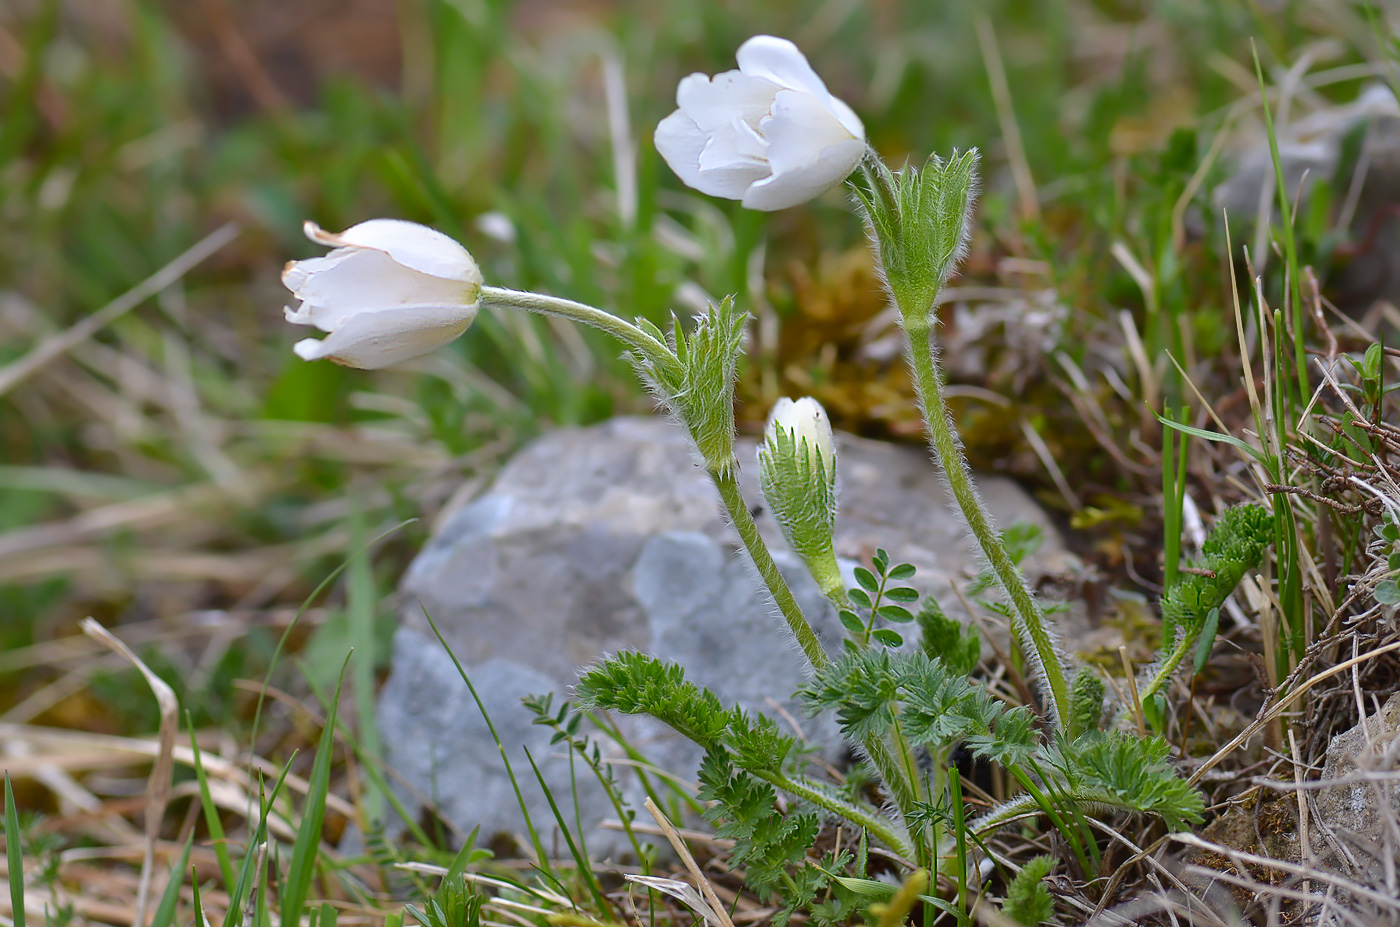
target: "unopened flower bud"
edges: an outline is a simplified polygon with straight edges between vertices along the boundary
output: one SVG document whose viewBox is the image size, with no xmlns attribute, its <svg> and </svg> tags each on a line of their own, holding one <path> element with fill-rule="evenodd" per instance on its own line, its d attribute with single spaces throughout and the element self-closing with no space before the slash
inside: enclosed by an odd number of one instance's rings
<svg viewBox="0 0 1400 927">
<path fill-rule="evenodd" d="M 836 460 L 830 423 L 825 411 L 815 399 L 805 398 L 795 401 L 783 397 L 774 407 L 758 457 L 761 489 L 791 548 L 802 557 L 825 595 L 833 596 L 845 589 L 832 547 L 836 512 Z"/>
</svg>

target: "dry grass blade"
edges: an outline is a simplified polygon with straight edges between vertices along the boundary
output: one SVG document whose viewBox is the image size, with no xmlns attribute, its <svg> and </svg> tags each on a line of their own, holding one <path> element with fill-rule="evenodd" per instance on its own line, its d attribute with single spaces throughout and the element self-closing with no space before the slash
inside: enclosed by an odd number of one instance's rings
<svg viewBox="0 0 1400 927">
<path fill-rule="evenodd" d="M 1225 856 L 1243 871 L 1249 866 L 1276 871 L 1304 881 L 1304 886 L 1309 881 L 1321 882 L 1342 889 L 1358 898 L 1367 900 L 1383 910 L 1388 910 L 1400 915 L 1400 899 L 1374 890 L 1354 881 L 1318 868 L 1220 845 L 1188 833 L 1174 833 L 1171 839 L 1197 849 Z M 1300 895 L 1302 900 L 1314 900 L 1313 891 L 1305 889 Z M 1219 877 L 1222 873 L 1209 871 L 1213 877 Z"/>
<path fill-rule="evenodd" d="M 192 269 L 231 242 L 240 231 L 235 223 L 227 223 L 203 239 L 137 286 L 63 332 L 46 340 L 17 360 L 0 369 L 0 396 L 44 366 L 73 348 L 119 317 L 173 284 Z"/>
<path fill-rule="evenodd" d="M 993 96 L 1017 191 L 1018 204 L 1023 218 L 1030 221 L 1038 221 L 1040 217 L 1039 201 L 1036 187 L 1013 108 L 1007 77 L 992 21 L 983 14 L 976 20 L 976 30 Z"/>
<path fill-rule="evenodd" d="M 672 824 L 655 804 L 649 796 L 643 805 L 656 821 L 699 887 L 702 894 L 716 916 L 719 927 L 734 927 L 725 907 L 718 897 L 709 881 L 703 874 L 686 845 Z"/>
<path fill-rule="evenodd" d="M 144 662 L 121 641 L 89 617 L 82 622 L 82 630 L 124 657 L 140 672 L 153 692 L 160 708 L 159 750 L 148 782 L 145 812 L 145 850 L 133 924 L 137 927 L 144 927 L 160 827 L 169 798 L 174 764 L 173 756 L 178 724 L 179 705 L 173 689 L 146 666 Z"/>
<path fill-rule="evenodd" d="M 71 770 L 98 770 L 132 765 L 136 758 L 153 759 L 159 756 L 160 744 L 143 738 L 109 735 L 0 722 L 0 744 L 30 744 L 29 749 L 12 753 L 6 762 L 12 775 L 32 775 L 45 768 Z M 241 807 L 246 807 L 249 790 L 256 794 L 256 786 L 247 769 L 221 756 L 205 753 L 203 763 L 209 775 L 220 777 L 239 792 Z M 251 761 L 254 772 L 277 778 L 282 767 L 260 756 L 252 756 Z M 328 795 L 328 807 L 352 819 L 356 812 L 352 803 L 339 795 Z M 307 795 L 309 784 L 305 778 L 289 772 L 283 779 L 286 788 L 301 795 Z M 195 755 L 189 746 L 175 746 L 173 760 L 192 769 Z M 273 827 L 279 817 L 269 816 L 269 828 Z M 228 810 L 238 810 L 239 805 L 230 805 Z"/>
<path fill-rule="evenodd" d="M 1188 780 L 1192 785 L 1196 784 L 1212 769 L 1266 726 L 1278 718 L 1316 685 L 1335 675 L 1346 672 L 1353 666 L 1400 649 L 1400 641 L 1396 641 L 1368 653 L 1359 655 L 1321 672 L 1305 681 L 1260 712 L 1259 716 L 1197 769 Z"/>
<path fill-rule="evenodd" d="M 666 894 L 680 901 L 702 917 L 707 923 L 717 925 L 722 923 L 720 917 L 695 888 L 680 880 L 636 874 L 625 874 L 625 880 Z"/>
</svg>

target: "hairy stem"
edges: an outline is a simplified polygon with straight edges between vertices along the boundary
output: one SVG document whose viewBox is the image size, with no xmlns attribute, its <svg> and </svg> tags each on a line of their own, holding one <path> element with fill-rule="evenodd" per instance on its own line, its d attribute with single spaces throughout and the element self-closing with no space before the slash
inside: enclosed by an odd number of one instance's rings
<svg viewBox="0 0 1400 927">
<path fill-rule="evenodd" d="M 930 341 L 932 313 L 915 314 L 902 312 L 909 345 L 909 359 L 932 448 L 959 508 L 999 582 L 1012 604 L 1013 628 L 1021 642 L 1032 644 L 1046 684 L 1051 719 L 1058 722 L 1067 717 L 1069 694 L 1064 667 L 1045 626 L 1041 612 L 1032 595 L 1021 572 L 1007 550 L 975 490 L 943 396 L 941 378 L 934 359 Z"/>
<path fill-rule="evenodd" d="M 522 309 L 539 314 L 563 318 L 582 323 L 603 331 L 619 339 L 664 369 L 672 369 L 677 362 L 669 346 L 631 323 L 606 311 L 571 300 L 534 293 L 489 286 L 482 286 L 480 296 L 481 305 L 490 308 Z"/>
<path fill-rule="evenodd" d="M 830 660 L 815 633 L 806 619 L 762 538 L 744 499 L 733 468 L 709 470 L 730 519 L 770 594 L 813 670 L 827 666 Z M 883 739 L 873 735 L 863 740 L 862 745 L 904 817 L 908 820 L 915 809 L 918 798 L 915 783 L 904 775 L 900 765 Z M 924 841 L 918 840 L 916 857 L 928 853 Z"/>
<path fill-rule="evenodd" d="M 732 467 L 724 470 L 710 469 L 710 475 L 719 492 L 723 504 L 744 546 L 790 630 L 814 670 L 825 667 L 830 661 L 822 645 L 806 619 L 762 538 L 744 499 Z"/>
<path fill-rule="evenodd" d="M 1176 646 L 1166 655 L 1159 662 L 1146 686 L 1140 688 L 1139 698 L 1144 704 L 1167 685 L 1195 644 L 1199 636 L 1199 631 L 1193 632 L 1183 629 L 1179 634 Z"/>
<path fill-rule="evenodd" d="M 754 769 L 749 771 L 754 775 L 787 792 L 839 816 L 854 825 L 866 829 L 898 854 L 911 859 L 919 855 L 907 835 L 900 832 L 897 825 L 870 809 L 846 800 L 820 784 L 802 777 L 791 778 L 778 772 Z"/>
</svg>

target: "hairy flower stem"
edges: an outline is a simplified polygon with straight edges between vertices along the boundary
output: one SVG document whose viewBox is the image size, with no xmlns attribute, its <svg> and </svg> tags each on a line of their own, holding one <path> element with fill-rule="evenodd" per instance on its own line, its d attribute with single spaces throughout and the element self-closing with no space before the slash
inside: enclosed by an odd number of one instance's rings
<svg viewBox="0 0 1400 927">
<path fill-rule="evenodd" d="M 737 482 L 732 450 L 725 460 L 706 460 L 706 467 L 736 531 L 791 632 L 814 670 L 826 666 L 830 660 L 796 601 L 760 535 Z M 637 326 L 603 310 L 570 300 L 503 288 L 486 286 L 481 289 L 481 304 L 487 307 L 519 309 L 580 322 L 611 334 L 641 354 L 659 370 L 678 373 L 681 365 L 671 347 Z M 910 820 L 918 802 L 917 768 L 909 751 L 896 730 L 895 737 L 911 774 L 906 776 L 884 740 L 872 736 L 862 744 L 906 820 Z M 831 807 L 833 799 L 816 802 L 868 830 L 906 856 L 913 855 L 920 865 L 928 865 L 928 841 L 915 839 L 911 855 L 909 838 L 897 839 L 888 822 L 880 823 L 854 808 Z M 797 795 L 817 801 L 806 793 L 812 790 L 799 784 L 791 786 L 773 781 Z"/>
<path fill-rule="evenodd" d="M 1199 637 L 1199 631 L 1194 633 L 1188 632 L 1179 632 L 1179 638 L 1176 645 L 1171 652 L 1161 658 L 1148 683 L 1140 688 L 1139 701 L 1146 703 L 1169 683 L 1184 660 L 1195 646 Z"/>
<path fill-rule="evenodd" d="M 1068 717 L 1069 690 L 1062 662 L 1046 629 L 1041 612 L 1028 588 L 1023 575 L 1011 557 L 975 489 L 943 395 L 942 384 L 930 342 L 932 312 L 910 313 L 902 311 L 909 348 L 909 359 L 932 448 L 958 506 L 1001 586 L 1012 604 L 1013 628 L 1018 639 L 1033 646 L 1046 686 L 1051 719 L 1058 724 Z"/>
<path fill-rule="evenodd" d="M 709 473 L 720 494 L 721 500 L 744 546 L 790 630 L 813 669 L 819 669 L 827 665 L 830 661 L 821 643 L 807 621 L 762 538 L 744 499 L 732 466 L 721 470 L 711 465 Z"/>
<path fill-rule="evenodd" d="M 567 299 L 491 286 L 482 286 L 480 296 L 481 305 L 490 308 L 522 309 L 539 314 L 558 317 L 582 323 L 603 331 L 619 339 L 663 369 L 670 369 L 677 366 L 676 358 L 668 346 L 632 323 L 603 310 Z"/>
<path fill-rule="evenodd" d="M 868 831 L 895 852 L 907 858 L 918 857 L 918 848 L 912 844 L 908 836 L 899 832 L 894 824 L 871 809 L 863 807 L 834 794 L 819 784 L 802 778 L 791 778 L 778 772 L 761 770 L 748 770 L 754 775 L 787 792 L 843 818 L 850 823 Z"/>
<path fill-rule="evenodd" d="M 774 601 L 813 670 L 824 668 L 830 661 L 818 638 L 806 619 L 762 538 L 744 499 L 732 466 L 711 466 L 707 468 L 733 525 Z M 905 763 L 915 774 L 906 776 L 901 765 L 883 739 L 873 735 L 863 740 L 862 745 L 906 820 L 910 820 L 918 801 L 916 766 L 896 730 L 895 735 L 905 754 Z M 926 840 L 915 839 L 915 859 L 921 865 L 926 865 L 929 851 Z"/>
</svg>

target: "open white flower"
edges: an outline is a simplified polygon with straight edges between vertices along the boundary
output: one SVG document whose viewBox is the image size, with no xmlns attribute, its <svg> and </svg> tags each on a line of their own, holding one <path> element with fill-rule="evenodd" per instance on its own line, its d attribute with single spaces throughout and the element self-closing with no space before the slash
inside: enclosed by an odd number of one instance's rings
<svg viewBox="0 0 1400 927">
<path fill-rule="evenodd" d="M 767 211 L 783 209 L 811 199 L 846 178 L 859 163 L 866 149 L 863 124 L 850 107 L 832 95 L 793 42 L 770 36 L 755 36 L 744 43 L 736 53 L 739 69 L 710 77 L 696 72 L 680 81 L 677 93 L 678 110 L 660 122 L 654 135 L 657 150 L 686 185 L 710 195 L 741 200 L 745 207 Z"/>
<path fill-rule="evenodd" d="M 323 339 L 305 339 L 294 344 L 294 351 L 304 360 L 328 359 L 357 368 L 378 369 L 426 354 L 459 337 L 470 325 L 478 312 L 482 275 L 472 256 L 451 237 L 419 224 L 391 219 L 366 220 L 340 234 L 328 233 L 312 222 L 305 223 L 306 234 L 315 242 L 335 248 L 327 256 L 288 263 L 281 278 L 301 304 L 284 309 L 287 321 L 297 324 L 312 325 L 330 334 Z"/>
</svg>

